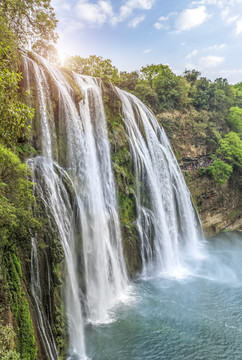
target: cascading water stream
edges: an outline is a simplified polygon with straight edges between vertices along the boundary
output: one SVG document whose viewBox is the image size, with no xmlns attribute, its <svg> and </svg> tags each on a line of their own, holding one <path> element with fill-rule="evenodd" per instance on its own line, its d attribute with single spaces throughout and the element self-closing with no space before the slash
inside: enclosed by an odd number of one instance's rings
<svg viewBox="0 0 242 360">
<path fill-rule="evenodd" d="M 33 159 L 28 160 L 28 164 L 32 169 L 34 175 L 35 187 L 35 192 L 42 201 L 45 207 L 45 212 L 47 219 L 49 216 L 49 222 L 51 225 L 53 219 L 58 232 L 65 256 L 66 275 L 65 284 L 66 309 L 69 326 L 70 345 L 71 353 L 78 355 L 80 359 L 85 359 L 84 327 L 80 297 L 80 286 L 79 282 L 77 258 L 76 256 L 77 252 L 76 246 L 81 244 L 76 244 L 75 233 L 75 223 L 72 204 L 70 202 L 70 198 L 62 178 L 65 178 L 72 184 L 71 180 L 65 171 L 49 160 L 43 157 L 38 157 Z"/>
<path fill-rule="evenodd" d="M 142 246 L 143 276 L 152 276 L 160 272 L 166 273 L 170 275 L 177 275 L 177 271 L 181 271 L 180 264 L 181 253 L 185 253 L 194 255 L 198 249 L 199 243 L 199 231 L 200 225 L 197 219 L 191 202 L 190 195 L 176 160 L 163 129 L 161 129 L 155 118 L 142 102 L 132 95 L 124 91 L 117 89 L 119 95 L 122 101 L 123 111 L 123 118 L 127 129 L 135 170 L 136 181 L 137 213 L 137 220 Z"/>
<path fill-rule="evenodd" d="M 49 355 L 50 359 L 58 359 L 58 353 L 56 348 L 55 343 L 51 329 L 48 327 L 48 323 L 42 308 L 42 293 L 40 279 L 39 263 L 38 258 L 37 242 L 36 238 L 32 238 L 31 264 L 31 290 L 37 312 L 38 325 L 39 331 L 43 345 L 45 348 L 45 352 Z"/>
<path fill-rule="evenodd" d="M 108 311 L 124 291 L 127 285 L 127 277 L 124 262 L 115 186 L 112 171 L 110 153 L 104 109 L 100 89 L 96 81 L 87 77 L 75 77 L 76 81 L 83 93 L 83 99 L 78 110 L 72 96 L 73 90 L 63 74 L 53 65 L 36 55 L 39 64 L 24 56 L 24 69 L 27 73 L 27 85 L 31 85 L 29 72 L 34 73 L 34 85 L 36 89 L 41 131 L 40 136 L 41 151 L 44 156 L 38 157 L 28 160 L 28 164 L 32 169 L 35 186 L 35 193 L 42 202 L 46 218 L 56 227 L 65 256 L 65 298 L 66 310 L 69 328 L 70 348 L 70 359 L 85 359 L 84 323 L 83 316 L 84 311 L 88 320 L 95 323 L 109 321 Z M 58 103 L 59 107 L 58 124 L 55 123 L 49 100 L 50 89 L 47 77 L 51 79 L 52 85 L 58 93 Z M 37 263 L 37 245 L 34 241 L 32 253 L 33 268 Z M 58 146 L 60 126 L 64 135 L 62 141 L 63 149 Z M 74 194 L 75 202 L 71 202 L 66 183 Z M 33 296 L 39 304 L 41 296 L 34 291 Z M 61 159 L 65 169 L 54 163 Z M 50 354 L 50 359 L 57 359 L 56 355 Z M 44 317 L 39 313 L 40 319 Z"/>
<path fill-rule="evenodd" d="M 80 112 L 83 124 L 86 142 L 86 160 L 87 164 L 86 177 L 86 193 L 87 197 L 83 199 L 82 220 L 83 244 L 85 267 L 85 277 L 87 293 L 86 297 L 88 312 L 88 317 L 91 322 L 98 322 L 108 320 L 107 316 L 108 310 L 114 303 L 115 299 L 122 294 L 127 284 L 127 277 L 122 252 L 122 243 L 120 226 L 119 221 L 115 187 L 111 166 L 110 149 L 108 138 L 106 121 L 101 91 L 95 79 L 89 77 L 79 76 L 75 75 L 75 81 L 82 91 L 83 99 L 80 105 Z M 82 193 L 79 197 L 83 198 Z"/>
</svg>

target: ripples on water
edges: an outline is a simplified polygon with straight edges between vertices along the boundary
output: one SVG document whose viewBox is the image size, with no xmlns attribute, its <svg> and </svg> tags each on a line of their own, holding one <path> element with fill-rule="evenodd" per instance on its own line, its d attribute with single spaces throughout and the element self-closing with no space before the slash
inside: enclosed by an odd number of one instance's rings
<svg viewBox="0 0 242 360">
<path fill-rule="evenodd" d="M 167 276 L 146 280 L 140 280 L 134 283 L 127 298 L 116 307 L 110 316 L 116 320 L 108 324 L 88 325 L 86 335 L 88 356 L 93 360 L 158 360 L 162 359 L 167 360 L 212 360 L 223 359 L 230 360 L 242 360 L 242 233 L 228 233 L 219 236 L 206 243 L 202 256 L 194 261 L 190 260 L 182 268 L 181 274 L 177 273 L 175 278 Z"/>
</svg>

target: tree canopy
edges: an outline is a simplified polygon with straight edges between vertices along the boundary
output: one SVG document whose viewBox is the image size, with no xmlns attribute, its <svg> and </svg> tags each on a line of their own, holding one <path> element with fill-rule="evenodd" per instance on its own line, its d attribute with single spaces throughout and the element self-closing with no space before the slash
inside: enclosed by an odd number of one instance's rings
<svg viewBox="0 0 242 360">
<path fill-rule="evenodd" d="M 100 56 L 92 55 L 88 58 L 83 58 L 79 56 L 75 56 L 69 57 L 66 61 L 65 66 L 69 68 L 79 74 L 94 76 L 95 77 L 106 78 L 112 81 L 113 83 L 118 84 L 119 80 L 118 69 L 114 66 L 112 64 L 110 59 L 104 59 Z"/>
<path fill-rule="evenodd" d="M 52 41 L 56 41 L 57 37 L 55 30 L 57 23 L 54 10 L 51 6 L 51 0 L 1 0 L 0 5 L 0 18 L 4 19 L 8 26 L 14 34 L 20 47 L 29 43 L 33 44 L 36 41 L 41 39 L 49 42 Z"/>
</svg>

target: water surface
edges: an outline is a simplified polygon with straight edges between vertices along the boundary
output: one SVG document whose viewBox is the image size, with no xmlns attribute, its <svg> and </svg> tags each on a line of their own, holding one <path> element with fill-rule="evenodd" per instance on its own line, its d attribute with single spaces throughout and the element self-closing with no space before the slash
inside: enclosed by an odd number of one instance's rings
<svg viewBox="0 0 242 360">
<path fill-rule="evenodd" d="M 94 360 L 162 360 L 179 360 L 184 359 L 199 360 L 222 359 L 231 360 L 242 359 L 242 233 L 225 233 L 207 242 L 199 259 L 191 260 L 184 265 L 181 272 L 172 277 L 165 275 L 152 279 L 141 279 L 133 283 L 128 299 L 115 308 L 111 316 L 114 320 L 107 324 L 89 325 L 86 331 L 87 350 L 88 356 Z"/>
</svg>

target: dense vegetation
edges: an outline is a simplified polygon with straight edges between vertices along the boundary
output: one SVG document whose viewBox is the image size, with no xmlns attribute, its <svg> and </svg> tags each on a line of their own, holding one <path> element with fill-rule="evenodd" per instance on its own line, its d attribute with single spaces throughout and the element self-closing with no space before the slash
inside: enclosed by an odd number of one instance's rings
<svg viewBox="0 0 242 360">
<path fill-rule="evenodd" d="M 40 227 L 40 221 L 35 218 L 31 210 L 31 205 L 34 201 L 32 184 L 28 179 L 30 173 L 25 163 L 21 162 L 26 155 L 27 157 L 30 147 L 27 142 L 31 132 L 31 121 L 34 115 L 34 110 L 26 105 L 25 94 L 21 92 L 20 83 L 22 77 L 19 69 L 21 60 L 21 55 L 17 49 L 28 43 L 34 44 L 42 40 L 44 45 L 56 39 L 55 29 L 57 21 L 50 5 L 50 0 L 33 0 L 29 1 L 4 0 L 0 1 L 0 281 L 1 285 L 0 292 L 1 307 L 0 312 L 1 319 L 0 328 L 0 359 L 18 359 L 33 360 L 37 358 L 37 347 L 28 303 L 25 290 L 22 285 L 23 273 L 20 258 L 21 252 L 27 259 L 30 249 L 30 238 Z M 8 325 L 9 320 L 5 316 L 9 302 L 13 318 L 13 325 Z"/>
</svg>

